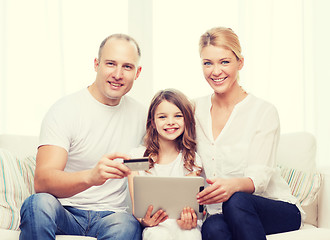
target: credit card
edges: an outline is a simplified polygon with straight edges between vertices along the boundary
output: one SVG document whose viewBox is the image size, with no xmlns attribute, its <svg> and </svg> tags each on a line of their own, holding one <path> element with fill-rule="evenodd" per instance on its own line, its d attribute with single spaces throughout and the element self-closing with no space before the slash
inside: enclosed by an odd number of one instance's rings
<svg viewBox="0 0 330 240">
<path fill-rule="evenodd" d="M 149 168 L 149 164 L 148 157 L 143 157 L 141 158 L 133 158 L 128 160 L 124 160 L 123 163 L 132 171 L 141 171 L 148 170 Z"/>
</svg>

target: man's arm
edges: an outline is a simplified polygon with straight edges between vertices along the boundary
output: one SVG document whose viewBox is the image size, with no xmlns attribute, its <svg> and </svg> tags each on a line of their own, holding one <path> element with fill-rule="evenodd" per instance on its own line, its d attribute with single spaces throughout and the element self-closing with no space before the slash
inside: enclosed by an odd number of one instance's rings
<svg viewBox="0 0 330 240">
<path fill-rule="evenodd" d="M 96 166 L 92 169 L 76 172 L 63 172 L 66 165 L 68 155 L 66 150 L 60 147 L 51 145 L 45 145 L 40 147 L 39 147 L 36 160 L 35 180 L 34 185 L 36 192 L 46 192 L 60 198 L 70 197 L 91 187 L 101 185 L 107 180 L 111 178 L 117 178 L 115 179 L 126 177 L 130 172 L 129 168 L 119 162 L 113 161 L 113 159 L 118 158 L 128 159 L 127 155 L 116 153 L 103 156 L 99 161 Z"/>
</svg>

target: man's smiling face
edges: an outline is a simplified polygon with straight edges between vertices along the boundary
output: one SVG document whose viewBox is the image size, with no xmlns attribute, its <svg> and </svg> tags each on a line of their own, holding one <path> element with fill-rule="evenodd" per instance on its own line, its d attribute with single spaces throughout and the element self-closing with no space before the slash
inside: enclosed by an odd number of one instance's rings
<svg viewBox="0 0 330 240">
<path fill-rule="evenodd" d="M 129 92 L 133 85 L 135 79 L 140 75 L 141 67 L 138 66 L 139 58 L 136 46 L 132 43 L 124 39 L 110 38 L 103 47 L 100 59 L 94 59 L 94 67 L 97 74 L 95 83 L 90 88 L 92 95 L 101 103 L 112 106 L 118 105 L 122 96 Z"/>
</svg>

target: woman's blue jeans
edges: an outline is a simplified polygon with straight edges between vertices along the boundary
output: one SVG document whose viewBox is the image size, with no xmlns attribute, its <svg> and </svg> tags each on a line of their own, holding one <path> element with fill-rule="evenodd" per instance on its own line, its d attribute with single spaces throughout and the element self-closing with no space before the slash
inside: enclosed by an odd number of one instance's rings
<svg viewBox="0 0 330 240">
<path fill-rule="evenodd" d="M 266 240 L 266 235 L 296 230 L 300 229 L 301 221 L 301 215 L 299 210 L 296 205 L 281 201 L 277 201 L 250 194 L 240 192 L 236 192 L 227 202 L 223 202 L 223 214 L 217 214 L 209 216 L 202 225 L 202 240 Z"/>
<path fill-rule="evenodd" d="M 55 235 L 75 235 L 95 237 L 99 240 L 141 240 L 141 228 L 139 222 L 130 214 L 121 212 L 117 213 L 110 211 L 90 211 L 77 209 L 77 208 L 62 206 L 58 199 L 51 195 L 46 193 L 39 193 L 30 196 L 23 204 L 21 210 L 21 221 L 20 230 L 21 228 L 20 240 L 46 240 L 55 239 Z"/>
</svg>

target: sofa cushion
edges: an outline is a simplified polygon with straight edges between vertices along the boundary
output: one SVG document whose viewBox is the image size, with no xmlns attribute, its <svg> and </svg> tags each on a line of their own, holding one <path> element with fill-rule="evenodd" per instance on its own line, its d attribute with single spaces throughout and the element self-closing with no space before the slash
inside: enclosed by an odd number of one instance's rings
<svg viewBox="0 0 330 240">
<path fill-rule="evenodd" d="M 321 182 L 322 178 L 320 173 L 316 171 L 306 172 L 308 171 L 301 171 L 294 168 L 285 167 L 279 165 L 281 171 L 281 175 L 285 180 L 288 184 L 290 188 L 292 193 L 299 201 L 302 206 L 306 206 L 314 202 L 319 192 L 321 186 Z"/>
<path fill-rule="evenodd" d="M 0 232 L 1 240 L 19 240 L 20 231 L 16 231 L 10 230 L 0 229 Z M 83 236 L 64 235 L 57 235 L 56 238 L 56 240 L 92 240 L 96 240 L 96 238 Z"/>
<path fill-rule="evenodd" d="M 319 172 L 315 171 L 305 172 L 307 171 L 300 171 L 296 169 L 280 166 L 279 165 L 281 172 L 282 176 L 288 184 L 291 190 L 293 196 L 297 198 L 301 206 L 306 214 L 304 218 L 304 223 L 310 224 L 316 226 L 318 225 L 317 220 L 317 202 L 318 202 L 317 198 L 320 191 L 322 180 L 322 176 Z"/>
<path fill-rule="evenodd" d="M 316 153 L 316 139 L 312 134 L 305 132 L 295 132 L 293 133 L 287 133 L 281 135 L 278 148 L 277 159 L 277 164 L 280 168 L 281 174 L 290 186 L 293 195 L 297 197 L 307 215 L 303 222 L 317 226 L 317 195 L 318 195 L 322 178 L 316 169 L 316 163 L 315 159 Z"/>
<path fill-rule="evenodd" d="M 35 156 L 23 157 L 18 157 L 14 155 L 9 151 L 5 149 L 0 149 L 0 217 L 0 228 L 7 229 L 11 229 L 15 230 L 19 229 L 20 217 L 20 210 L 21 206 L 26 198 L 30 196 L 35 191 L 33 186 L 34 182 Z"/>
<path fill-rule="evenodd" d="M 305 229 L 283 233 L 270 235 L 267 235 L 267 240 L 302 240 L 306 239 L 311 240 L 309 239 L 324 240 L 329 240 L 330 238 L 330 229 L 316 228 L 311 228 L 309 229 Z"/>
<path fill-rule="evenodd" d="M 306 132 L 296 132 L 292 133 L 281 134 L 280 138 L 277 155 L 277 163 L 280 165 L 296 169 L 302 171 L 313 171 L 316 167 L 316 163 L 315 159 L 316 153 L 316 141 L 315 137 L 311 134 Z"/>
<path fill-rule="evenodd" d="M 320 187 L 321 181 L 321 174 L 316 171 L 316 139 L 312 134 L 305 132 L 295 132 L 281 135 L 278 147 L 277 158 L 277 164 L 280 168 L 282 177 L 287 181 L 291 188 L 293 195 L 299 199 L 302 205 L 307 205 L 313 202 L 315 198 L 315 193 L 317 193 Z"/>
</svg>

